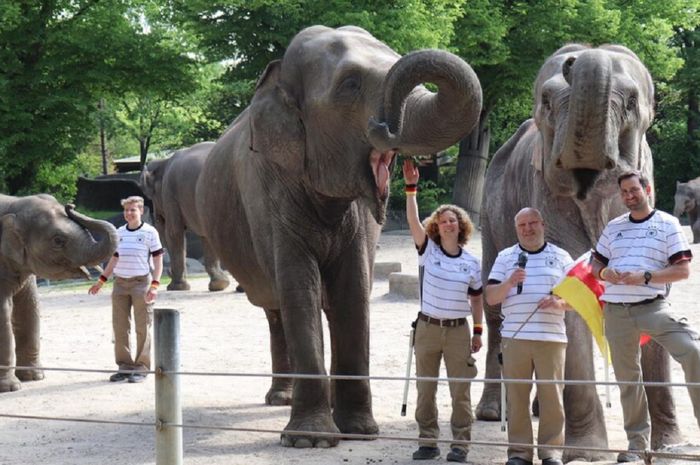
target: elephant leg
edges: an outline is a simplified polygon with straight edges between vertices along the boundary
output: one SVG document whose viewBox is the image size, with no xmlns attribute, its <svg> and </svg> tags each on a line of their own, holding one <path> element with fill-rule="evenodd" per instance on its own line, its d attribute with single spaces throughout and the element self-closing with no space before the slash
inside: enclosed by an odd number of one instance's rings
<svg viewBox="0 0 700 465">
<path fill-rule="evenodd" d="M 186 253 L 185 232 L 184 227 L 180 227 L 179 222 L 168 221 L 166 229 L 166 239 L 169 250 L 170 260 L 170 274 L 172 279 L 166 289 L 172 291 L 185 290 L 189 290 L 190 286 L 186 278 L 186 267 L 185 265 Z"/>
<path fill-rule="evenodd" d="M 565 446 L 580 447 L 580 449 L 566 449 L 563 454 L 563 461 L 568 462 L 573 460 L 590 461 L 610 460 L 612 455 L 593 451 L 589 448 L 608 448 L 608 440 L 603 410 L 598 395 L 596 387 L 592 385 L 566 385 L 564 391 L 564 402 L 566 419 Z M 567 312 L 566 319 L 566 325 L 568 341 L 566 356 L 565 380 L 595 380 L 592 337 L 583 319 L 576 312 Z"/>
<path fill-rule="evenodd" d="M 210 281 L 208 287 L 209 291 L 220 291 L 225 289 L 229 286 L 230 282 L 228 278 L 222 269 L 219 260 L 213 252 L 209 242 L 206 238 L 202 237 L 201 238 L 204 256 L 204 265 L 207 272 L 210 277 Z M 268 315 L 268 321 L 270 321 L 270 317 Z M 279 314 L 277 318 L 279 321 Z M 285 344 L 285 351 L 286 349 L 286 342 Z"/>
<path fill-rule="evenodd" d="M 369 376 L 369 316 L 370 274 L 366 268 L 369 261 L 361 254 L 355 254 L 351 257 L 347 256 L 342 260 L 343 265 L 335 267 L 333 275 L 329 277 L 326 288 L 327 306 L 326 312 L 330 328 L 332 360 L 332 374 Z M 380 431 L 373 415 L 371 392 L 369 380 L 334 380 L 333 385 L 333 418 L 340 431 L 344 433 L 375 435 Z M 360 249 L 350 245 L 349 250 Z"/>
<path fill-rule="evenodd" d="M 490 379 L 501 379 L 501 366 L 500 361 L 501 341 L 500 328 L 502 321 L 500 314 L 500 306 L 493 307 L 484 303 L 485 316 L 488 329 L 485 378 Z M 485 383 L 481 398 L 476 408 L 476 417 L 479 420 L 490 421 L 499 421 L 501 417 L 501 383 Z"/>
<path fill-rule="evenodd" d="M 273 373 L 290 373 L 291 369 L 288 354 L 288 350 L 279 309 L 264 309 L 268 322 L 270 333 L 270 344 L 272 367 Z M 278 378 L 276 377 L 272 379 L 271 386 L 265 397 L 265 403 L 268 405 L 287 405 L 291 404 L 292 396 L 292 385 L 293 383 L 291 378 Z"/>
<path fill-rule="evenodd" d="M 0 316 L 0 365 L 10 366 L 14 366 L 15 362 L 14 351 L 14 338 L 12 328 L 12 302 L 11 297 L 3 297 L 1 301 Z M 0 369 L 0 392 L 18 391 L 21 387 L 20 380 L 16 377 L 13 369 Z"/>
<path fill-rule="evenodd" d="M 700 218 L 696 219 L 691 220 L 691 228 L 693 236 L 693 243 L 700 243 Z"/>
<path fill-rule="evenodd" d="M 44 380 L 44 371 L 40 369 L 40 310 L 35 277 L 32 276 L 18 293 L 14 294 L 13 303 L 12 323 L 15 339 L 17 366 L 28 366 L 37 368 L 26 370 L 16 370 L 16 377 L 22 381 Z"/>
<path fill-rule="evenodd" d="M 321 278 L 316 262 L 303 253 L 304 247 L 297 244 L 287 244 L 276 248 L 279 256 L 275 257 L 276 261 L 277 286 L 280 298 L 282 321 L 293 372 L 303 374 L 326 375 L 324 363 L 321 305 Z M 329 379 L 295 379 L 293 385 L 291 415 L 284 431 L 305 431 L 339 433 L 331 415 Z M 332 438 L 282 433 L 281 442 L 283 446 L 300 448 L 317 447 L 329 447 L 337 445 L 339 438 Z"/>
<path fill-rule="evenodd" d="M 667 445 L 682 443 L 682 436 L 677 421 L 674 402 L 670 387 L 645 387 L 652 427 L 651 432 L 651 449 L 659 449 Z M 652 340 L 643 346 L 641 362 L 644 381 L 657 382 L 667 382 L 671 380 L 670 365 L 670 357 L 667 351 L 660 345 Z"/>
</svg>

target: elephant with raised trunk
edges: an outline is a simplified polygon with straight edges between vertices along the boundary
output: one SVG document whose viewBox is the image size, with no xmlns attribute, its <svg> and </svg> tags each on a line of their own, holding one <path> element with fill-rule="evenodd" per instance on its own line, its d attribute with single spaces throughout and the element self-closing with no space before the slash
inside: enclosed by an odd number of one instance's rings
<svg viewBox="0 0 700 465">
<path fill-rule="evenodd" d="M 693 236 L 693 243 L 700 243 L 700 215 L 698 214 L 700 209 L 700 177 L 699 177 L 684 183 L 676 182 L 676 190 L 674 198 L 674 208 L 673 215 L 679 218 L 685 213 L 687 213 Z"/>
<path fill-rule="evenodd" d="M 351 26 L 334 29 L 315 25 L 296 34 L 281 60 L 270 63 L 259 80 L 250 106 L 236 119 L 212 149 L 197 186 L 197 199 L 202 222 L 214 249 L 224 265 L 243 286 L 251 303 L 265 309 L 271 332 L 272 370 L 277 373 L 325 374 L 321 310 L 325 311 L 330 330 L 332 375 L 369 375 L 369 304 L 375 248 L 385 215 L 390 175 L 398 151 L 407 155 L 432 153 L 452 145 L 469 132 L 479 116 L 482 100 L 480 83 L 471 68 L 458 57 L 440 50 L 422 50 L 402 57 L 361 28 Z M 268 403 L 292 403 L 291 416 L 285 430 L 375 434 L 379 431 L 372 412 L 370 385 L 367 380 L 336 380 L 331 397 L 331 383 L 326 379 L 274 379 L 266 398 Z M 326 447 L 338 444 L 337 438 L 282 433 L 282 443 L 289 447 Z M 435 94 L 419 84 L 428 81 L 438 86 Z"/>
<path fill-rule="evenodd" d="M 186 278 L 186 231 L 190 231 L 201 238 L 203 248 L 205 269 L 210 277 L 209 291 L 217 291 L 225 289 L 230 283 L 220 266 L 219 260 L 213 253 L 200 222 L 196 204 L 196 186 L 203 166 L 214 142 L 203 142 L 177 151 L 170 157 L 149 162 L 141 174 L 140 185 L 145 195 L 152 199 L 154 223 L 170 255 L 170 271 L 172 282 L 167 286 L 167 290 L 189 290 L 190 286 Z"/>
<path fill-rule="evenodd" d="M 36 282 L 35 276 L 51 279 L 90 278 L 86 266 L 96 266 L 110 257 L 116 249 L 118 240 L 115 228 L 106 221 L 94 220 L 75 211 L 71 205 L 63 206 L 51 196 L 43 194 L 25 197 L 13 197 L 0 194 L 0 333 L 0 365 L 30 367 L 22 370 L 0 369 L 0 392 L 15 391 L 21 388 L 21 382 L 44 379 L 44 374 L 40 367 L 40 320 Z"/>
<path fill-rule="evenodd" d="M 557 50 L 542 66 L 535 82 L 533 114 L 494 156 L 487 170 L 482 215 L 483 272 L 490 270 L 498 251 L 517 242 L 513 218 L 522 207 L 535 207 L 541 211 L 547 226 L 546 240 L 564 248 L 575 258 L 594 247 L 607 221 L 626 211 L 619 194 L 616 176 L 629 169 L 639 169 L 651 179 L 653 170 L 651 153 L 644 134 L 653 120 L 654 92 L 651 75 L 635 54 L 623 46 L 609 45 L 595 48 L 573 44 Z M 590 451 L 589 447 L 607 447 L 607 437 L 603 413 L 595 385 L 567 385 L 564 392 L 566 415 L 566 445 L 583 447 L 580 451 L 565 450 L 564 459 L 603 459 L 602 455 Z M 569 342 L 567 350 L 566 379 L 594 380 L 594 371 L 591 335 L 582 319 L 574 312 L 567 312 L 566 321 Z M 653 388 L 648 391 L 653 426 L 652 443 L 656 446 L 677 442 L 679 435 L 674 416 L 673 401 L 667 388 Z M 500 378 L 497 357 L 500 345 L 500 308 L 486 306 L 489 333 L 486 378 Z M 645 380 L 666 380 L 669 375 L 669 357 L 656 343 L 650 343 L 642 350 Z M 500 387 L 496 384 L 487 384 L 477 408 L 477 419 L 496 420 L 500 417 Z"/>
</svg>

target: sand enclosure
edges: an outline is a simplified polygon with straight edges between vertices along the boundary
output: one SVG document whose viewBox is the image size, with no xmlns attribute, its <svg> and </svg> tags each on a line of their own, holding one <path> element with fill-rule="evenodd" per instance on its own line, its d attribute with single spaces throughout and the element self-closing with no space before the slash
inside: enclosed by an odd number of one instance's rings
<svg viewBox="0 0 700 465">
<path fill-rule="evenodd" d="M 181 310 L 181 355 L 183 371 L 235 373 L 270 373 L 268 325 L 262 311 L 231 289 L 218 293 L 208 293 L 205 277 L 193 279 L 191 292 L 161 292 L 157 306 Z M 36 464 L 129 464 L 155 464 L 155 433 L 153 427 L 61 421 L 43 421 L 0 417 L 0 465 Z M 46 371 L 46 380 L 24 384 L 19 392 L 0 394 L 0 413 L 7 414 L 146 423 L 154 423 L 154 385 L 152 375 L 144 384 L 114 384 L 107 381 L 109 373 Z M 342 441 L 338 447 L 322 450 L 281 448 L 279 434 L 190 428 L 184 430 L 184 463 L 192 465 L 255 464 L 410 464 L 415 442 L 381 439 L 373 441 Z M 114 369 L 111 336 L 111 310 L 109 292 L 89 297 L 87 288 L 42 287 L 42 364 L 47 367 Z M 194 425 L 281 430 L 288 421 L 289 407 L 265 407 L 263 397 L 270 384 L 266 377 L 184 376 L 182 380 L 184 424 Z M 375 280 L 371 303 L 371 375 L 397 377 L 405 376 L 410 324 L 418 310 L 418 300 L 408 300 L 389 294 L 388 280 Z M 417 429 L 412 415 L 415 408 L 415 385 L 410 386 L 407 417 L 400 416 L 403 381 L 373 380 L 372 385 L 374 413 L 383 436 L 417 437 Z M 670 299 L 677 312 L 686 316 L 694 327 L 700 331 L 700 247 L 694 244 L 691 279 L 673 285 Z M 405 273 L 417 272 L 417 256 L 406 232 L 383 233 L 377 253 L 377 262 L 401 262 Z M 686 440 L 700 443 L 700 435 L 685 388 L 674 388 L 677 411 Z M 611 388 L 612 409 L 604 408 L 611 447 L 626 448 L 617 388 Z M 475 464 L 504 464 L 507 455 L 503 447 L 474 446 L 468 457 Z M 473 441 L 506 442 L 507 438 L 497 422 L 476 422 L 473 427 Z M 450 396 L 446 382 L 437 388 L 442 439 L 449 439 Z M 681 366 L 672 361 L 672 376 L 674 382 L 683 382 Z M 477 233 L 467 247 L 480 257 L 480 239 Z M 472 384 L 473 404 L 479 400 L 483 385 L 477 382 Z M 477 354 L 479 378 L 483 377 L 485 353 Z M 597 379 L 603 380 L 603 360 L 596 355 Z M 444 462 L 447 446 L 443 446 L 440 461 Z M 598 387 L 603 403 L 606 389 Z"/>
</svg>

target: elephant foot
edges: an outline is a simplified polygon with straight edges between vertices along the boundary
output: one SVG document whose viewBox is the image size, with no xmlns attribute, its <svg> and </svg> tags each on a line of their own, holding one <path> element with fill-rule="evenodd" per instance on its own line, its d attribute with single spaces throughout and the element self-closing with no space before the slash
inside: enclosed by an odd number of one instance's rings
<svg viewBox="0 0 700 465">
<path fill-rule="evenodd" d="M 279 406 L 287 405 L 291 405 L 292 397 L 292 387 L 290 382 L 290 385 L 286 387 L 282 387 L 272 386 L 268 391 L 265 397 L 265 401 L 266 405 Z"/>
<path fill-rule="evenodd" d="M 45 378 L 44 371 L 40 369 L 18 369 L 14 371 L 16 376 L 22 382 L 43 380 Z"/>
<path fill-rule="evenodd" d="M 590 431 L 572 432 L 567 430 L 565 442 L 565 446 L 576 447 L 581 447 L 581 449 L 567 449 L 563 451 L 562 462 L 567 463 L 573 461 L 595 462 L 602 461 L 608 461 L 615 460 L 614 454 L 589 450 L 592 448 L 607 448 L 608 444 L 607 438 L 604 431 L 600 434 Z"/>
<path fill-rule="evenodd" d="M 172 281 L 172 282 L 168 284 L 167 289 L 169 291 L 185 291 L 190 290 L 190 286 L 188 282 L 185 280 L 181 280 L 183 281 Z"/>
<path fill-rule="evenodd" d="M 650 441 L 652 450 L 656 450 L 661 449 L 667 446 L 679 444 L 683 442 L 683 437 L 678 427 L 677 423 L 675 423 L 668 425 L 657 425 L 652 422 L 652 429 Z"/>
<path fill-rule="evenodd" d="M 339 409 L 335 409 L 333 416 L 334 421 L 336 425 L 342 433 L 352 434 L 379 435 L 379 428 L 371 412 L 351 411 L 340 411 Z M 376 438 L 366 438 L 369 440 L 373 440 Z"/>
<path fill-rule="evenodd" d="M 284 431 L 295 431 L 331 433 L 339 433 L 338 429 L 328 413 L 323 414 L 307 415 L 301 418 L 290 420 Z M 283 432 L 281 436 L 281 443 L 284 447 L 307 448 L 327 448 L 337 446 L 339 439 L 338 437 L 333 437 L 298 434 L 289 434 Z"/>
<path fill-rule="evenodd" d="M 230 282 L 228 279 L 222 278 L 219 278 L 215 279 L 211 279 L 209 283 L 208 289 L 213 292 L 225 290 L 230 284 Z"/>
<path fill-rule="evenodd" d="M 500 421 L 501 417 L 500 390 L 500 386 L 496 385 L 495 388 L 490 386 L 486 386 L 483 392 L 482 397 L 477 406 L 476 411 L 476 419 L 484 421 Z"/>
<path fill-rule="evenodd" d="M 19 379 L 14 375 L 4 376 L 4 377 L 0 378 L 0 392 L 10 392 L 17 391 L 21 389 L 21 384 Z"/>
</svg>

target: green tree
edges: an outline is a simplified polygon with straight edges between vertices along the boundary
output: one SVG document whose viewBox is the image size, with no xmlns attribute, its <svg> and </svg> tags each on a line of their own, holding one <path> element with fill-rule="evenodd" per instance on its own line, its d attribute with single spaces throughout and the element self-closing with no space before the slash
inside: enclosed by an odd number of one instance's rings
<svg viewBox="0 0 700 465">
<path fill-rule="evenodd" d="M 136 0 L 44 0 L 33 2 L 0 0 L 0 129 L 0 189 L 13 194 L 24 193 L 45 187 L 36 175 L 42 171 L 51 172 L 74 159 L 98 132 L 93 115 L 101 98 L 131 93 L 161 96 L 177 89 L 188 91 L 187 83 L 192 81 L 192 74 L 187 68 L 194 60 L 184 53 L 181 43 L 174 39 L 175 33 L 150 32 L 145 14 L 154 3 Z"/>
</svg>

